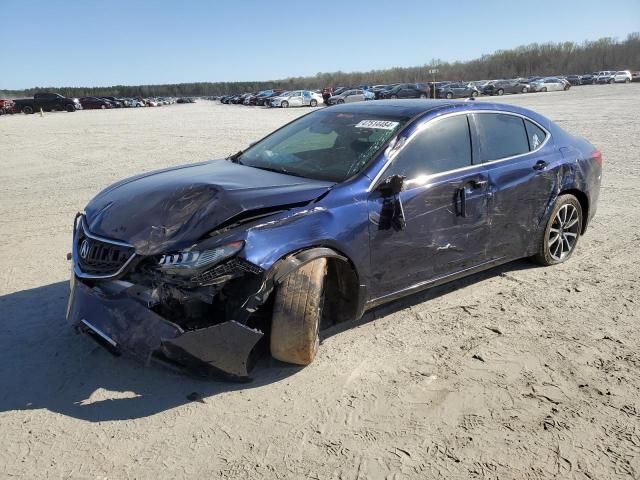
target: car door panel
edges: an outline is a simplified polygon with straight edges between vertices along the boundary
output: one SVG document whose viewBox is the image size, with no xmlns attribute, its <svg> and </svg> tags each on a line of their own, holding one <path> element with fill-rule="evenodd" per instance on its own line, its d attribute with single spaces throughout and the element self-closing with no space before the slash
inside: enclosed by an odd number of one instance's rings
<svg viewBox="0 0 640 480">
<path fill-rule="evenodd" d="M 487 176 L 483 165 L 468 172 L 445 175 L 425 185 L 410 189 L 399 194 L 405 220 L 405 227 L 397 231 L 390 224 L 391 199 L 385 198 L 377 192 L 372 192 L 369 201 L 369 219 L 371 254 L 371 265 L 374 281 L 371 287 L 371 295 L 376 297 L 402 290 L 422 281 L 440 278 L 485 262 L 488 240 L 488 217 Z M 461 210 L 460 193 L 465 190 L 464 216 Z"/>
<path fill-rule="evenodd" d="M 466 114 L 434 119 L 418 126 L 395 157 L 383 176 L 385 179 L 397 174 L 405 178 L 402 191 L 394 196 L 385 196 L 374 188 L 368 197 L 371 266 L 374 280 L 371 286 L 372 296 L 377 297 L 408 288 L 417 283 L 444 277 L 469 268 L 485 261 L 488 242 L 488 179 L 484 165 L 473 165 L 470 130 Z"/>
<path fill-rule="evenodd" d="M 557 189 L 557 183 L 562 157 L 551 144 L 549 137 L 538 150 L 517 155 L 512 158 L 500 159 L 485 163 L 489 180 L 489 195 L 488 213 L 490 220 L 490 229 L 489 234 L 491 238 L 489 249 L 492 258 L 504 257 L 513 259 L 525 256 L 535 237 L 548 205 Z M 473 119 L 475 139 L 480 132 L 477 122 L 484 116 L 476 114 Z M 476 143 L 482 143 L 477 138 Z"/>
</svg>

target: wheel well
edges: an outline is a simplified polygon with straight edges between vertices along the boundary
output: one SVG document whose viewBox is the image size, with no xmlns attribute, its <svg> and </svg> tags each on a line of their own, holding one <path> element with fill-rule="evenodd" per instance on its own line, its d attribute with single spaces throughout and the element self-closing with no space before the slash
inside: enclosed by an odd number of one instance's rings
<svg viewBox="0 0 640 480">
<path fill-rule="evenodd" d="M 569 189 L 561 192 L 560 194 L 570 194 L 576 197 L 580 203 L 583 215 L 583 221 L 581 235 L 585 233 L 587 226 L 587 220 L 589 217 L 589 202 L 588 198 L 585 193 L 579 190 L 575 189 Z"/>
<path fill-rule="evenodd" d="M 358 316 L 359 300 L 359 285 L 358 276 L 355 270 L 350 263 L 339 258 L 327 258 L 327 272 L 325 282 L 325 300 L 323 316 L 323 324 L 328 325 L 335 323 L 340 323 L 354 319 Z"/>
</svg>

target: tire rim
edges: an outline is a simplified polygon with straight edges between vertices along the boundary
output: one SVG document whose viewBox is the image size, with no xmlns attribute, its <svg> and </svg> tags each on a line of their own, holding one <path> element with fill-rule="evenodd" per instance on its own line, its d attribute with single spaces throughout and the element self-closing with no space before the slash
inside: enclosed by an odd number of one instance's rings
<svg viewBox="0 0 640 480">
<path fill-rule="evenodd" d="M 554 218 L 548 236 L 548 250 L 551 257 L 556 261 L 560 261 L 566 258 L 573 250 L 577 242 L 580 216 L 575 206 L 571 204 L 565 204 L 559 209 Z"/>
</svg>

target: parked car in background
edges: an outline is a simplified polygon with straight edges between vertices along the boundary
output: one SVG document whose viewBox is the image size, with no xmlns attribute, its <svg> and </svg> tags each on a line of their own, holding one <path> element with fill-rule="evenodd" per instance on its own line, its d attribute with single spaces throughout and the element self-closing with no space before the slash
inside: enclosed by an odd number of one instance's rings
<svg viewBox="0 0 640 480">
<path fill-rule="evenodd" d="M 0 99 L 0 115 L 12 113 L 14 107 L 14 103 L 12 100 L 4 99 Z"/>
<path fill-rule="evenodd" d="M 523 83 L 519 80 L 496 80 L 490 82 L 483 88 L 482 93 L 486 95 L 496 95 L 500 96 L 506 93 L 512 94 L 523 93 L 527 93 L 532 89 L 529 83 Z"/>
<path fill-rule="evenodd" d="M 328 105 L 333 105 L 337 104 L 357 102 L 359 101 L 374 100 L 376 95 L 371 91 L 360 89 L 353 89 L 351 90 L 347 90 L 339 95 L 335 95 L 329 98 L 327 102 Z"/>
<path fill-rule="evenodd" d="M 592 84 L 596 84 L 597 72 L 593 72 L 595 73 L 591 73 L 583 74 L 581 77 L 581 84 L 583 85 Z"/>
<path fill-rule="evenodd" d="M 263 97 L 259 97 L 256 102 L 256 105 L 265 106 L 271 107 L 270 103 L 272 98 L 276 97 L 284 93 L 284 89 L 274 89 L 273 92 Z"/>
<path fill-rule="evenodd" d="M 389 99 L 418 98 L 425 99 L 429 97 L 429 86 L 425 84 L 407 83 L 401 83 L 388 90 L 385 90 L 380 93 L 380 98 Z"/>
<path fill-rule="evenodd" d="M 616 83 L 630 83 L 632 80 L 632 75 L 630 71 L 628 70 L 624 70 L 626 71 L 619 71 L 615 72 L 612 76 L 613 81 Z"/>
<path fill-rule="evenodd" d="M 640 80 L 640 71 L 633 71 L 631 72 L 632 78 L 632 82 L 639 82 Z"/>
<path fill-rule="evenodd" d="M 614 82 L 613 75 L 617 72 L 613 71 L 600 71 L 597 75 L 595 81 L 596 79 L 596 83 L 601 84 L 612 83 Z"/>
<path fill-rule="evenodd" d="M 41 109 L 46 112 L 61 110 L 72 112 L 83 108 L 78 100 L 79 99 L 65 97 L 55 93 L 36 93 L 32 99 L 19 99 L 14 101 L 14 106 L 18 111 L 26 114 L 30 114 L 40 110 Z"/>
<path fill-rule="evenodd" d="M 554 77 L 549 77 L 533 82 L 530 85 L 531 91 L 536 92 L 543 92 L 560 91 L 565 90 L 566 85 L 564 81 L 558 78 Z"/>
<path fill-rule="evenodd" d="M 94 97 L 83 97 L 79 99 L 83 109 L 109 109 L 114 107 L 108 100 L 102 98 Z"/>
<path fill-rule="evenodd" d="M 436 98 L 445 98 L 449 99 L 458 98 L 462 98 L 477 97 L 480 93 L 478 89 L 473 84 L 469 83 L 449 83 L 436 88 Z"/>
<path fill-rule="evenodd" d="M 292 90 L 294 91 L 285 92 L 277 96 L 272 98 L 270 102 L 271 106 L 284 108 L 293 107 L 306 106 L 315 107 L 324 100 L 320 94 L 306 90 Z"/>
<path fill-rule="evenodd" d="M 579 75 L 574 74 L 566 76 L 566 80 L 569 81 L 572 86 L 577 86 L 582 85 L 582 77 Z"/>
</svg>

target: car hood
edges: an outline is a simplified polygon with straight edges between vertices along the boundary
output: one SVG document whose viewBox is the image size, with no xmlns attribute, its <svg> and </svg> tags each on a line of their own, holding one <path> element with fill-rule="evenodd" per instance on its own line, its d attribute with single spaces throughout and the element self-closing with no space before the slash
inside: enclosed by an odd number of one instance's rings
<svg viewBox="0 0 640 480">
<path fill-rule="evenodd" d="M 136 253 L 144 256 L 175 251 L 189 247 L 222 224 L 246 212 L 257 210 L 262 214 L 272 208 L 276 210 L 308 202 L 320 196 L 335 184 L 330 182 L 320 181 L 271 172 L 226 161 L 220 160 L 171 168 L 128 178 L 107 188 L 90 201 L 85 210 L 85 217 L 89 230 L 92 234 L 129 243 L 135 247 Z"/>
</svg>

